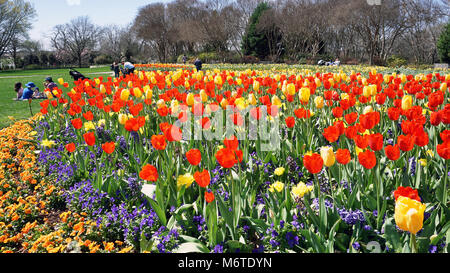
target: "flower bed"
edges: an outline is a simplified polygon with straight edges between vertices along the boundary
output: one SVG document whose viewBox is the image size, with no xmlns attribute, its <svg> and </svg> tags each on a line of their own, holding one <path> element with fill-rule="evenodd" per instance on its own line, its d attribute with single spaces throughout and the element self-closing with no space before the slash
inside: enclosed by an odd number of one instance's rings
<svg viewBox="0 0 450 273">
<path fill-rule="evenodd" d="M 448 177 L 450 104 L 448 87 L 450 77 L 435 73 L 411 75 L 370 72 L 366 74 L 351 72 L 322 73 L 303 70 L 279 71 L 273 70 L 219 70 L 200 72 L 193 70 L 155 71 L 159 67 L 147 66 L 146 70 L 125 77 L 78 81 L 73 89 L 46 91 L 51 99 L 41 102 L 41 116 L 30 125 L 23 121 L 4 131 L 13 143 L 6 142 L 3 172 L 6 179 L 17 178 L 15 189 L 3 194 L 1 221 L 5 234 L 0 241 L 1 251 L 108 252 L 128 251 L 139 252 L 445 252 L 448 247 Z M 37 202 L 45 202 L 38 212 L 31 209 L 31 219 L 17 212 L 23 208 L 10 195 L 25 197 L 32 190 Z M 23 232 L 33 232 L 40 224 L 45 231 L 38 237 L 22 242 Z M 33 164 L 15 176 L 14 166 L 30 160 Z M 16 133 L 13 128 L 38 143 L 11 138 Z M 19 144 L 28 156 L 16 155 L 13 147 Z M 11 225 L 21 217 L 26 217 L 18 226 Z M 22 187 L 33 181 L 40 187 Z"/>
</svg>

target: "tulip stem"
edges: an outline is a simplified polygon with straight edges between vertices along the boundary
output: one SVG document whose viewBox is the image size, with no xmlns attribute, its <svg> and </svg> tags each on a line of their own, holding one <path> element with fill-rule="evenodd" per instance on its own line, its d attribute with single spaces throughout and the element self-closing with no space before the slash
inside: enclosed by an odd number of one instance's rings
<svg viewBox="0 0 450 273">
<path fill-rule="evenodd" d="M 443 191 L 442 189 L 443 197 L 443 207 L 446 207 L 447 205 L 447 188 L 448 174 L 448 165 L 449 160 L 446 160 L 446 164 L 444 176 L 445 176 L 444 180 Z M 442 212 L 444 211 L 443 209 Z"/>
<path fill-rule="evenodd" d="M 418 253 L 418 248 L 417 246 L 416 235 L 412 233 L 410 235 L 412 236 L 410 236 L 411 252 L 414 253 Z"/>
</svg>

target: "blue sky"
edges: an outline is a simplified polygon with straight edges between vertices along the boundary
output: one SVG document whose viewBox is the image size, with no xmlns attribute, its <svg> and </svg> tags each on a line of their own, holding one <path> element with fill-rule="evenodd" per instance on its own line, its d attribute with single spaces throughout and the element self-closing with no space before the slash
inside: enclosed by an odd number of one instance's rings
<svg viewBox="0 0 450 273">
<path fill-rule="evenodd" d="M 37 15 L 33 22 L 33 27 L 30 31 L 30 38 L 41 42 L 45 49 L 50 49 L 50 44 L 47 37 L 51 32 L 52 28 L 56 25 L 66 23 L 75 18 L 81 16 L 89 16 L 94 23 L 101 26 L 105 26 L 111 24 L 126 25 L 132 22 L 137 14 L 139 8 L 148 4 L 156 2 L 162 2 L 167 3 L 171 0 L 28 0 L 34 5 Z"/>
</svg>

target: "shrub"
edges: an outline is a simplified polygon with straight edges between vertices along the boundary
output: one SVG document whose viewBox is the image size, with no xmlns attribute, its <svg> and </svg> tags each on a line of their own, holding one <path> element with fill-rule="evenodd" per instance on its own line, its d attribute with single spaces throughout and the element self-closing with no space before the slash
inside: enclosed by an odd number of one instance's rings
<svg viewBox="0 0 450 273">
<path fill-rule="evenodd" d="M 220 56 L 215 52 L 203 52 L 198 55 L 198 58 L 204 63 L 208 63 L 220 61 Z"/>
<path fill-rule="evenodd" d="M 108 55 L 103 55 L 105 54 L 97 56 L 94 60 L 94 63 L 98 65 L 105 64 L 109 64 L 113 63 L 113 59 Z"/>
<path fill-rule="evenodd" d="M 31 65 L 27 65 L 23 68 L 26 70 L 32 70 L 41 69 L 41 66 L 37 64 L 29 64 Z"/>
<path fill-rule="evenodd" d="M 242 57 L 242 63 L 249 64 L 255 64 L 260 62 L 260 59 L 254 56 L 248 55 L 250 56 L 246 56 Z"/>
<path fill-rule="evenodd" d="M 407 60 L 404 58 L 400 56 L 396 55 L 391 55 L 387 60 L 387 65 L 390 67 L 399 67 L 403 66 L 407 64 Z"/>
</svg>

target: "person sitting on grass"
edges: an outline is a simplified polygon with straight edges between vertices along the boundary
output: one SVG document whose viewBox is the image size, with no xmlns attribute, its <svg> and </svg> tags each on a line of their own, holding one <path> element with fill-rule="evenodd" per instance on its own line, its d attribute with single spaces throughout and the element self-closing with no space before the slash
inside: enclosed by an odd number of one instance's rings
<svg viewBox="0 0 450 273">
<path fill-rule="evenodd" d="M 52 77 L 47 77 L 44 82 L 44 87 L 45 89 L 49 89 L 49 91 L 52 91 L 53 89 L 58 87 L 56 83 L 53 82 Z"/>
<path fill-rule="evenodd" d="M 19 82 L 15 84 L 15 92 L 17 93 L 17 97 L 16 100 L 20 100 L 22 98 L 24 89 L 23 90 L 22 83 Z"/>
<path fill-rule="evenodd" d="M 33 88 L 36 88 L 36 85 L 32 82 L 30 82 L 25 85 L 26 88 L 23 91 L 23 96 L 22 94 L 21 100 L 25 100 L 32 99 L 33 97 L 34 92 Z"/>
</svg>

